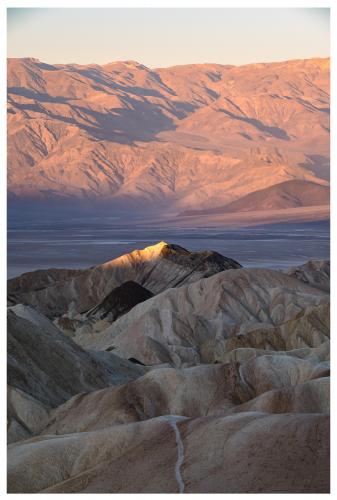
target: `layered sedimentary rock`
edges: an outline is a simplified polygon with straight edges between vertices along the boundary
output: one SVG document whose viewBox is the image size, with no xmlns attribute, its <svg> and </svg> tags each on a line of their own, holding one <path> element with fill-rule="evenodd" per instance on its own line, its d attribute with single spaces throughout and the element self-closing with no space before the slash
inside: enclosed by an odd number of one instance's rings
<svg viewBox="0 0 337 500">
<path fill-rule="evenodd" d="M 156 294 L 170 287 L 175 287 L 196 281 L 201 278 L 209 276 L 226 269 L 239 268 L 240 264 L 231 259 L 212 251 L 200 252 L 190 252 L 179 246 L 162 242 L 141 250 L 136 250 L 104 264 L 78 272 L 67 279 L 62 269 L 59 278 L 53 272 L 53 278 L 49 284 L 50 271 L 36 271 L 41 286 L 37 289 L 35 283 L 35 272 L 8 281 L 8 293 L 15 302 L 30 305 L 46 315 L 53 318 L 69 313 L 73 314 L 86 312 L 100 303 L 117 287 L 128 281 L 133 281 L 144 287 L 152 293 Z"/>
<path fill-rule="evenodd" d="M 8 406 L 9 414 L 9 440 L 13 441 L 37 431 L 44 423 L 44 418 L 50 408 L 55 407 L 67 400 L 77 393 L 90 391 L 110 385 L 117 385 L 144 374 L 144 368 L 133 364 L 107 353 L 100 355 L 95 353 L 91 354 L 84 350 L 61 332 L 45 317 L 30 308 L 20 305 L 8 310 L 8 330 L 7 345 L 8 357 L 7 372 L 9 388 Z"/>
<path fill-rule="evenodd" d="M 74 338 L 81 345 L 99 350 L 114 349 L 115 353 L 123 357 L 134 357 L 146 364 L 153 364 L 167 362 L 180 366 L 220 361 L 225 353 L 232 348 L 249 345 L 249 340 L 254 334 L 257 348 L 283 350 L 306 346 L 312 347 L 328 339 L 329 331 L 329 297 L 327 293 L 281 272 L 261 269 L 241 269 L 226 271 L 177 289 L 170 289 L 135 307 L 126 315 L 121 317 L 108 328 L 95 334 L 79 332 Z"/>
<path fill-rule="evenodd" d="M 9 447 L 8 487 L 10 492 L 29 492 L 72 493 L 76 492 L 181 493 L 228 493 L 232 492 L 279 493 L 289 492 L 298 493 L 325 493 L 329 491 L 329 417 L 321 414 L 293 414 L 271 415 L 267 413 L 248 412 L 237 415 L 224 417 L 207 417 L 192 419 L 176 416 L 167 416 L 135 423 L 110 427 L 100 430 L 57 436 L 42 436 Z"/>
<path fill-rule="evenodd" d="M 102 302 L 91 309 L 86 314 L 87 319 L 99 320 L 104 319 L 109 322 L 113 322 L 120 316 L 126 313 L 136 305 L 152 297 L 154 295 L 145 288 L 133 281 L 127 281 L 120 286 L 114 289 L 104 298 Z"/>
<path fill-rule="evenodd" d="M 145 420 L 163 415 L 173 414 L 196 418 L 202 416 L 223 414 L 235 405 L 250 400 L 250 395 L 241 379 L 238 363 L 230 364 L 202 365 L 196 367 L 179 370 L 172 368 L 161 368 L 152 370 L 144 376 L 117 389 L 109 388 L 83 395 L 76 396 L 52 412 L 49 421 L 44 430 L 43 434 L 64 434 L 76 432 L 101 429 L 108 426 Z M 93 408 L 99 409 L 99 414 Z"/>
<path fill-rule="evenodd" d="M 56 406 L 78 392 L 92 390 L 99 387 L 103 387 L 109 383 L 108 372 L 101 367 L 81 348 L 70 339 L 66 337 L 56 330 L 51 334 L 43 328 L 24 319 L 9 310 L 8 319 L 8 377 L 11 384 L 48 405 Z"/>
<path fill-rule="evenodd" d="M 286 272 L 289 276 L 292 276 L 300 280 L 313 286 L 321 289 L 326 291 L 330 291 L 330 261 L 326 260 L 322 261 L 313 261 L 311 260 L 301 266 L 293 267 L 289 268 Z"/>
<path fill-rule="evenodd" d="M 26 392 L 10 385 L 8 385 L 7 390 L 7 440 L 10 443 L 26 439 L 32 435 L 37 434 L 46 426 L 49 420 L 49 415 L 50 405 L 43 403 Z M 11 382 L 11 376 L 9 376 L 9 382 Z"/>
<path fill-rule="evenodd" d="M 63 293 L 62 307 L 69 312 L 52 320 L 31 307 L 20 304 L 9 307 L 8 434 L 8 491 L 15 492 L 192 493 L 270 492 L 321 493 L 329 491 L 330 330 L 329 285 L 329 262 L 312 261 L 290 270 L 242 269 L 239 264 L 211 252 L 193 254 L 179 247 L 165 243 L 123 257 L 117 261 L 72 275 L 64 271 L 59 281 L 56 273 L 37 274 L 39 286 L 34 285 L 34 273 L 9 284 L 16 291 L 10 296 L 37 302 L 41 298 L 40 309 L 56 310 L 54 303 Z M 100 285 L 101 298 L 88 310 L 81 310 L 87 293 L 97 296 L 95 285 Z M 117 283 L 107 295 L 102 290 Z"/>
<path fill-rule="evenodd" d="M 225 415 L 229 413 L 249 410 L 264 411 L 271 413 L 279 413 L 296 412 L 296 407 L 302 413 L 329 413 L 329 369 L 323 364 L 317 364 L 294 357 L 275 355 L 262 356 L 243 363 L 234 362 L 223 364 L 205 365 L 179 370 L 172 368 L 154 369 L 142 377 L 118 388 L 109 388 L 74 397 L 50 413 L 50 418 L 42 434 L 64 434 L 101 429 L 109 426 L 145 420 L 167 414 L 183 415 L 192 418 L 215 415 Z"/>
</svg>

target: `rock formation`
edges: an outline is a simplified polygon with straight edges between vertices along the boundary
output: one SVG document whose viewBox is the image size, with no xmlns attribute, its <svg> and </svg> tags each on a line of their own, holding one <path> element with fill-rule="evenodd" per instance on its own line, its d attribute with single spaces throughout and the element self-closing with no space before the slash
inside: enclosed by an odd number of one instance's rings
<svg viewBox="0 0 337 500">
<path fill-rule="evenodd" d="M 55 318 L 68 313 L 76 314 L 85 312 L 101 303 L 113 289 L 128 281 L 134 281 L 155 295 L 169 287 L 178 287 L 227 269 L 242 267 L 238 263 L 215 252 L 190 252 L 177 245 L 168 244 L 163 241 L 142 250 L 136 250 L 104 264 L 81 271 L 73 275 L 72 270 L 66 278 L 64 270 L 60 270 L 59 280 L 56 272 L 53 272 L 53 279 L 49 281 L 50 271 L 36 271 L 8 281 L 8 291 L 12 302 L 21 303 L 32 306 L 49 317 Z M 37 273 L 39 284 L 38 289 L 35 284 L 35 273 Z"/>
<path fill-rule="evenodd" d="M 129 254 L 104 265 L 75 273 L 42 271 L 36 274 L 40 286 L 34 283 L 34 273 L 10 281 L 11 302 L 23 299 L 38 308 L 17 303 L 8 309 L 8 491 L 14 493 L 68 493 L 73 492 L 118 493 L 329 493 L 330 326 L 329 315 L 329 263 L 316 261 L 283 271 L 264 269 L 243 269 L 239 264 L 213 252 L 191 253 L 177 245 L 162 244 Z M 93 300 L 99 298 L 90 309 L 82 310 L 87 294 Z M 47 309 L 54 321 L 40 313 Z M 60 309 L 69 313 L 56 317 Z M 63 302 L 59 310 L 53 302 Z"/>
<path fill-rule="evenodd" d="M 41 436 L 10 446 L 8 452 L 9 467 L 8 474 L 8 490 L 14 493 L 27 492 L 72 493 L 77 492 L 172 493 L 329 493 L 329 417 L 322 414 L 287 414 L 275 415 L 253 411 L 225 417 L 206 417 L 194 419 L 172 416 L 161 417 L 140 422 L 109 427 L 101 430 L 54 436 Z"/>
<path fill-rule="evenodd" d="M 226 271 L 177 289 L 170 289 L 135 307 L 128 314 L 121 317 L 105 330 L 92 334 L 87 334 L 79 329 L 74 338 L 83 347 L 104 350 L 113 348 L 116 354 L 126 358 L 134 357 L 146 364 L 169 363 L 177 367 L 219 361 L 227 351 L 226 343 L 236 347 L 249 346 L 249 340 L 254 334 L 258 347 L 282 350 L 308 346 L 315 347 L 315 337 L 324 342 L 329 331 L 328 294 L 282 272 L 262 269 L 240 269 Z M 299 335 L 297 325 L 306 326 L 301 328 Z"/>
<path fill-rule="evenodd" d="M 120 286 L 114 289 L 104 298 L 102 302 L 91 309 L 86 314 L 87 318 L 98 320 L 104 319 L 110 323 L 116 320 L 120 316 L 126 313 L 136 305 L 152 297 L 153 294 L 137 283 L 132 281 L 127 281 Z"/>
<path fill-rule="evenodd" d="M 296 278 L 315 287 L 319 288 L 326 291 L 330 291 L 330 261 L 309 261 L 301 266 L 291 268 L 286 271 L 287 274 Z"/>
<path fill-rule="evenodd" d="M 145 373 L 145 369 L 107 353 L 102 356 L 85 351 L 61 332 L 45 317 L 30 308 L 20 305 L 9 309 L 8 314 L 8 329 L 7 346 L 8 358 L 7 371 L 9 390 L 9 440 L 14 441 L 21 437 L 34 433 L 43 423 L 41 416 L 45 416 L 50 408 L 55 407 L 67 400 L 73 395 L 83 392 L 112 385 L 117 385 Z"/>
</svg>

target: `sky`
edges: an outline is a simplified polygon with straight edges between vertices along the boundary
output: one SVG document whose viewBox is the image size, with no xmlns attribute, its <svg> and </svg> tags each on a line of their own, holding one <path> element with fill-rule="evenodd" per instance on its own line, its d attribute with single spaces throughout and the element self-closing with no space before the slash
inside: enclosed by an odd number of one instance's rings
<svg viewBox="0 0 337 500">
<path fill-rule="evenodd" d="M 196 63 L 242 64 L 329 56 L 329 9 L 317 8 L 238 8 L 212 8 L 109 8 L 9 8 L 8 12 L 7 33 L 7 57 L 33 57 L 47 63 L 103 64 L 119 60 L 134 60 L 151 67 L 164 67 L 181 64 Z"/>
</svg>

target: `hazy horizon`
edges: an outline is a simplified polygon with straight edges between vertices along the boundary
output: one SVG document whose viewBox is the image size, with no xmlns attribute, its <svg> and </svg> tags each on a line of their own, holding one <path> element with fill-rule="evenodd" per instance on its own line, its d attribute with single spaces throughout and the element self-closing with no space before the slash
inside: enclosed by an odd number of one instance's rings
<svg viewBox="0 0 337 500">
<path fill-rule="evenodd" d="M 111 62 L 129 60 L 136 61 L 150 68 L 158 68 L 189 64 L 207 64 L 242 65 L 267 62 L 278 62 L 296 59 L 326 58 L 330 55 L 329 8 L 166 8 L 71 8 L 67 9 L 57 8 L 9 8 L 8 13 L 8 58 L 32 57 L 50 64 L 107 64 Z M 58 34 L 62 28 L 62 38 Z"/>
<path fill-rule="evenodd" d="M 317 60 L 331 59 L 329 54 L 328 56 L 312 57 L 290 59 L 274 60 L 257 61 L 248 63 L 240 64 L 230 64 L 213 62 L 203 61 L 205 62 L 185 63 L 167 66 L 150 66 L 146 65 L 143 61 L 139 60 L 126 59 L 124 60 L 112 60 L 105 63 L 101 63 L 93 62 L 85 64 L 86 63 L 80 64 L 75 61 L 71 62 L 48 62 L 34 56 L 12 57 L 7 57 L 7 59 L 27 59 L 36 60 L 42 63 L 53 65 L 69 65 L 88 66 L 92 65 L 103 66 L 124 62 L 122 63 L 135 63 L 145 67 L 152 70 L 161 69 L 166 69 L 177 66 L 187 66 L 192 65 L 199 66 L 206 65 L 229 66 L 237 67 L 254 65 L 261 64 L 288 63 L 286 62 L 312 60 L 319 59 Z"/>
</svg>

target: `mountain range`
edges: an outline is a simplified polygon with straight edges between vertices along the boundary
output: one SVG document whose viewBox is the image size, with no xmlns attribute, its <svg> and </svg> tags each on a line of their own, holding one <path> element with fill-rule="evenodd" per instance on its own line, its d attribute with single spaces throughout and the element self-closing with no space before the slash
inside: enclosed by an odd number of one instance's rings
<svg viewBox="0 0 337 500">
<path fill-rule="evenodd" d="M 212 210 L 238 202 L 239 210 L 251 210 L 249 195 L 276 186 L 277 191 L 293 180 L 293 196 L 281 205 L 273 190 L 267 205 L 257 203 L 258 210 L 277 209 L 305 206 L 301 200 L 303 188 L 312 192 L 314 183 L 319 194 L 313 196 L 311 205 L 327 205 L 329 201 L 329 126 L 330 94 L 329 81 L 330 59 L 312 59 L 236 66 L 212 64 L 196 64 L 152 69 L 133 61 L 116 62 L 104 65 L 48 64 L 32 58 L 8 59 L 8 188 L 10 205 L 25 201 L 40 203 L 53 201 L 57 204 L 107 206 L 116 209 L 149 211 L 174 215 L 191 210 Z"/>
</svg>

